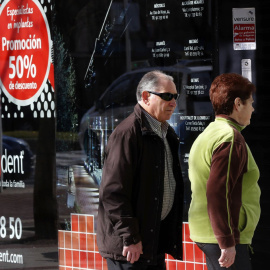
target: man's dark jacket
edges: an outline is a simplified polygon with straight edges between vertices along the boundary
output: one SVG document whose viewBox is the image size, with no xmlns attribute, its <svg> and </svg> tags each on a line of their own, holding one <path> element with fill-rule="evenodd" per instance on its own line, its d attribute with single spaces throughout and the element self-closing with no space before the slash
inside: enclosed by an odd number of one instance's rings
<svg viewBox="0 0 270 270">
<path fill-rule="evenodd" d="M 161 138 L 155 133 L 151 129 L 139 104 L 137 104 L 134 109 L 133 113 L 119 124 L 110 136 L 105 152 L 103 172 L 100 190 L 100 198 L 97 229 L 97 242 L 100 254 L 104 257 L 116 260 L 127 260 L 122 255 L 123 247 L 142 241 L 143 253 L 140 257 L 140 261 L 150 264 L 156 263 L 156 258 L 159 239 L 164 252 L 171 255 L 176 259 L 182 259 L 182 222 L 183 200 L 183 184 L 180 165 L 178 156 L 179 140 L 173 129 L 169 126 L 167 134 L 167 139 L 171 149 L 173 157 L 173 170 L 176 183 L 176 187 L 173 207 L 170 213 L 162 223 L 162 230 L 160 233 L 162 202 L 163 202 L 165 146 Z"/>
</svg>

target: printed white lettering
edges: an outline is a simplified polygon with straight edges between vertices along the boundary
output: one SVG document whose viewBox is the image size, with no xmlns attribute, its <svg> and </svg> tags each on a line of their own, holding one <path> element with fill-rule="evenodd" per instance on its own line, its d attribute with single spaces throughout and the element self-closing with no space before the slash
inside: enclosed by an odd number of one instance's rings
<svg viewBox="0 0 270 270">
<path fill-rule="evenodd" d="M 29 39 L 15 40 L 8 40 L 4 37 L 2 37 L 2 50 L 3 52 L 6 48 L 7 51 L 12 50 L 10 51 L 17 50 L 25 50 L 38 49 L 42 49 L 41 39 L 39 38 L 36 39 L 34 34 L 33 39 L 31 35 L 29 35 Z"/>
<path fill-rule="evenodd" d="M 158 4 L 154 4 L 154 8 L 164 8 L 165 7 L 165 3 L 162 3 Z"/>
<path fill-rule="evenodd" d="M 3 173 L 19 173 L 24 174 L 23 163 L 24 155 L 24 151 L 20 151 L 20 156 L 18 155 L 8 155 L 7 153 L 7 149 L 5 149 L 4 153 L 1 157 L 1 169 Z"/>
<path fill-rule="evenodd" d="M 253 26 L 249 26 L 239 25 L 235 25 L 234 30 L 240 30 L 244 31 L 242 30 L 247 31 L 254 31 L 255 29 L 255 27 Z"/>
<path fill-rule="evenodd" d="M 27 5 L 24 9 L 24 5 L 23 5 L 17 9 L 10 9 L 8 6 L 7 11 L 7 16 L 11 16 L 12 21 L 13 20 L 13 16 L 21 15 L 32 14 L 33 14 L 33 8 L 29 8 L 27 3 Z"/>
<path fill-rule="evenodd" d="M 23 255 L 19 254 L 10 254 L 9 256 L 9 252 L 7 249 L 6 252 L 0 252 L 0 262 L 3 262 L 17 264 L 23 264 Z"/>
</svg>

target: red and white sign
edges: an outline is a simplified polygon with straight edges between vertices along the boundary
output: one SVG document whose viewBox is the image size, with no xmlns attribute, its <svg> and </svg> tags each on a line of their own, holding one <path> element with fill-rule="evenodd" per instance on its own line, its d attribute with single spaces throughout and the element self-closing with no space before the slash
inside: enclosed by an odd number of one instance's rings
<svg viewBox="0 0 270 270">
<path fill-rule="evenodd" d="M 256 37 L 255 16 L 255 8 L 233 8 L 233 34 L 234 50 L 255 50 L 256 48 Z"/>
<path fill-rule="evenodd" d="M 48 78 L 51 64 L 51 39 L 49 27 L 46 16 L 42 7 L 37 0 L 7 0 L 0 6 L 0 85 L 3 91 L 10 101 L 21 106 L 26 106 L 34 102 L 43 90 Z"/>
</svg>

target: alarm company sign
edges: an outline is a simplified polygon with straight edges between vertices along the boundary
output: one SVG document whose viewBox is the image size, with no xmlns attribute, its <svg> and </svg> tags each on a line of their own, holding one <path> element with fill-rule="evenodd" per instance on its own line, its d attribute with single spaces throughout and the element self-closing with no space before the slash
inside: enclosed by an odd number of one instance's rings
<svg viewBox="0 0 270 270">
<path fill-rule="evenodd" d="M 234 50 L 255 50 L 256 48 L 256 37 L 255 16 L 255 8 L 233 8 L 233 46 Z"/>
</svg>

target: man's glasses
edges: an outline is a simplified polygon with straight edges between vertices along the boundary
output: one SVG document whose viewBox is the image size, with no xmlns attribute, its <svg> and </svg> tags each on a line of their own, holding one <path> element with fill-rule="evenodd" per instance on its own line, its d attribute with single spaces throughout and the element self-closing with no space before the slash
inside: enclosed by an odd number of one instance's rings
<svg viewBox="0 0 270 270">
<path fill-rule="evenodd" d="M 147 91 L 147 92 L 158 96 L 162 99 L 166 101 L 170 101 L 174 98 L 176 100 L 178 99 L 179 95 L 180 94 L 165 93 L 151 92 L 153 91 Z"/>
</svg>

